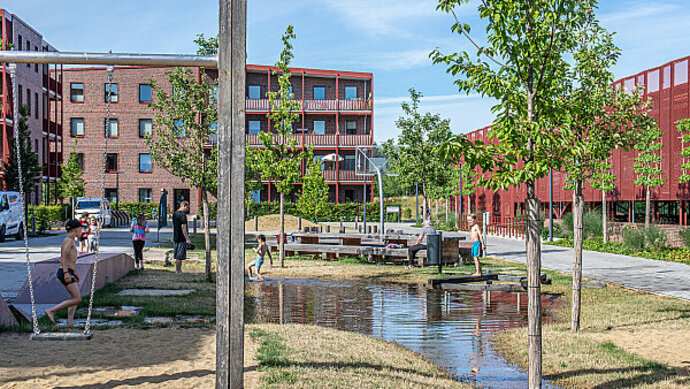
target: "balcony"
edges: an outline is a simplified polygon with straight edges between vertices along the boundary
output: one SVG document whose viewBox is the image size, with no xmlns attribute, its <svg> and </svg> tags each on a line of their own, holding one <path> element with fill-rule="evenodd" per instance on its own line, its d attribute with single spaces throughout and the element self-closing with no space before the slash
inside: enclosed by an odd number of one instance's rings
<svg viewBox="0 0 690 389">
<path fill-rule="evenodd" d="M 334 168 L 333 170 L 323 170 L 324 179 L 328 182 L 333 182 L 337 181 L 342 182 L 342 181 L 353 182 L 359 182 L 370 181 L 372 177 L 363 176 L 355 174 L 355 170 L 349 170 L 341 169 L 337 172 Z"/>
<path fill-rule="evenodd" d="M 299 104 L 298 111 L 315 112 L 356 112 L 360 111 L 370 112 L 372 109 L 372 104 L 371 100 L 357 99 L 352 100 L 293 100 Z M 269 99 L 246 99 L 246 111 L 265 112 L 269 111 Z"/>
<path fill-rule="evenodd" d="M 359 135 L 337 135 L 333 134 L 323 135 L 306 134 L 304 135 L 292 135 L 291 137 L 295 139 L 299 145 L 303 145 L 307 146 L 311 145 L 318 146 L 347 146 L 370 145 L 372 144 L 372 140 L 370 136 L 365 134 Z M 247 144 L 256 146 L 261 145 L 258 134 L 246 134 L 245 139 Z M 278 136 L 274 134 L 273 138 L 274 142 L 278 142 Z"/>
</svg>

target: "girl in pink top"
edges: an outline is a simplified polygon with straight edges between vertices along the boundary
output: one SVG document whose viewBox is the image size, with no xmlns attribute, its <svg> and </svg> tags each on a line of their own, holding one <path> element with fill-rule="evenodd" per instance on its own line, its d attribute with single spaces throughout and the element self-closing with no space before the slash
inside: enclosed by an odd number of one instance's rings
<svg viewBox="0 0 690 389">
<path fill-rule="evenodd" d="M 134 249 L 134 253 L 136 264 L 136 268 L 144 269 L 143 253 L 143 249 L 145 245 L 146 234 L 149 230 L 146 219 L 143 213 L 140 213 L 137 217 L 135 221 L 133 221 L 130 230 L 133 234 L 132 241 Z"/>
</svg>

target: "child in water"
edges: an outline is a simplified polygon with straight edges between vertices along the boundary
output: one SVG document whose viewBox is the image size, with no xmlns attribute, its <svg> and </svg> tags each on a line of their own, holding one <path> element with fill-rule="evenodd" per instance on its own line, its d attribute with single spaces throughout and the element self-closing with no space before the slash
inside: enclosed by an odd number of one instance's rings
<svg viewBox="0 0 690 389">
<path fill-rule="evenodd" d="M 266 237 L 262 234 L 258 236 L 258 246 L 254 250 L 257 255 L 256 259 L 249 264 L 247 268 L 249 275 L 249 279 L 253 280 L 252 266 L 256 268 L 256 278 L 260 281 L 265 280 L 261 274 L 261 267 L 264 261 L 264 255 L 267 254 L 270 260 L 270 264 L 272 267 L 272 257 L 270 253 L 269 249 L 266 243 Z"/>
<path fill-rule="evenodd" d="M 470 233 L 472 245 L 471 254 L 475 263 L 476 271 L 474 276 L 481 276 L 482 272 L 481 265 L 478 259 L 485 250 L 485 245 L 481 231 L 479 227 L 476 222 L 476 215 L 469 215 L 467 220 L 470 227 Z"/>
</svg>

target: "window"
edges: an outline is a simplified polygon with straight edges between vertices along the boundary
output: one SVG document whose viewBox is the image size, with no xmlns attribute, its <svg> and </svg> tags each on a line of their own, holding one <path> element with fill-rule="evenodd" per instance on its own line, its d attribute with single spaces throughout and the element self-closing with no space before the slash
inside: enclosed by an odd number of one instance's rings
<svg viewBox="0 0 690 389">
<path fill-rule="evenodd" d="M 22 46 L 23 42 L 22 37 L 21 35 L 18 35 L 18 42 L 17 47 L 16 45 L 18 51 L 20 51 L 22 50 Z"/>
<path fill-rule="evenodd" d="M 249 134 L 258 134 L 261 130 L 261 122 L 259 121 L 249 121 Z"/>
<path fill-rule="evenodd" d="M 151 155 L 149 154 L 139 154 L 139 172 L 142 173 L 150 173 L 152 170 L 152 164 Z"/>
<path fill-rule="evenodd" d="M 84 154 L 82 153 L 76 153 L 76 159 L 80 170 L 84 171 Z"/>
<path fill-rule="evenodd" d="M 183 120 L 176 120 L 174 123 L 175 128 L 178 137 L 185 137 L 185 133 L 184 122 Z"/>
<path fill-rule="evenodd" d="M 142 103 L 148 103 L 152 102 L 152 90 L 150 85 L 146 84 L 140 84 L 139 87 L 139 102 Z"/>
<path fill-rule="evenodd" d="M 353 135 L 357 134 L 357 122 L 355 121 L 346 121 L 346 134 L 349 135 Z"/>
<path fill-rule="evenodd" d="M 293 93 L 293 88 L 291 84 L 289 87 L 289 95 L 292 97 L 290 98 L 294 98 Z"/>
<path fill-rule="evenodd" d="M 316 86 L 315 88 L 314 86 L 313 92 L 314 96 L 312 97 L 316 100 L 321 100 L 325 99 L 325 87 Z"/>
<path fill-rule="evenodd" d="M 38 139 L 35 139 L 35 142 L 34 147 L 35 145 L 34 151 L 37 155 L 38 153 Z"/>
<path fill-rule="evenodd" d="M 118 137 L 118 119 L 110 119 L 108 123 L 107 122 L 107 127 L 106 136 L 110 138 L 113 138 Z"/>
<path fill-rule="evenodd" d="M 118 193 L 117 189 L 110 188 L 106 188 L 105 191 L 105 196 L 104 196 L 108 201 L 110 203 L 118 203 Z"/>
<path fill-rule="evenodd" d="M 73 137 L 83 137 L 84 135 L 84 119 L 82 118 L 71 118 L 70 121 L 70 136 Z"/>
<path fill-rule="evenodd" d="M 108 103 L 108 86 L 110 85 L 110 92 L 111 100 L 110 98 L 111 103 L 117 103 L 118 101 L 118 84 L 116 83 L 110 83 L 112 84 L 105 83 L 104 86 L 104 101 Z"/>
<path fill-rule="evenodd" d="M 325 166 L 323 162 L 323 155 L 315 155 L 314 158 L 317 163 L 319 163 L 320 161 L 321 170 L 324 170 Z"/>
<path fill-rule="evenodd" d="M 146 188 L 147 189 L 141 188 L 139 190 L 139 202 L 142 203 L 150 203 L 151 201 L 152 189 Z"/>
<path fill-rule="evenodd" d="M 82 83 L 71 83 L 70 86 L 70 100 L 73 102 L 84 102 L 84 84 Z"/>
<path fill-rule="evenodd" d="M 355 202 L 357 201 L 356 193 L 354 190 L 350 190 L 346 189 L 345 192 L 345 197 L 346 201 Z"/>
<path fill-rule="evenodd" d="M 29 40 L 27 40 L 26 43 L 26 51 L 31 51 L 31 44 Z M 29 63 L 26 64 L 30 69 L 31 65 L 30 63 Z"/>
<path fill-rule="evenodd" d="M 34 64 L 35 68 L 35 72 L 38 72 L 38 63 Z M 34 51 L 38 51 L 38 47 L 36 46 L 34 46 Z"/>
<path fill-rule="evenodd" d="M 319 135 L 324 135 L 325 133 L 325 121 L 314 121 L 314 134 Z"/>
<path fill-rule="evenodd" d="M 345 99 L 348 100 L 352 100 L 357 98 L 357 87 L 345 87 Z"/>
<path fill-rule="evenodd" d="M 31 91 L 28 87 L 27 89 L 27 105 L 26 103 L 27 114 L 30 118 L 31 115 Z"/>
<path fill-rule="evenodd" d="M 38 93 L 34 93 L 35 99 L 35 108 L 34 112 L 35 114 L 35 118 L 38 119 L 39 117 L 39 98 Z"/>
<path fill-rule="evenodd" d="M 345 155 L 344 158 L 344 165 L 343 169 L 346 170 L 355 170 L 355 156 L 353 155 Z"/>
<path fill-rule="evenodd" d="M 19 103 L 19 107 L 17 108 L 21 108 L 21 105 L 23 100 L 23 90 L 22 85 L 18 85 L 18 93 L 17 100 Z"/>
<path fill-rule="evenodd" d="M 151 137 L 152 133 L 152 119 L 139 119 L 139 137 L 142 138 L 146 138 Z"/>
<path fill-rule="evenodd" d="M 173 189 L 173 195 L 175 210 L 179 209 L 180 204 L 183 200 L 184 201 L 190 202 L 190 190 L 188 189 Z"/>
<path fill-rule="evenodd" d="M 260 99 L 260 86 L 258 85 L 249 85 L 248 88 L 249 95 L 249 99 Z"/>
<path fill-rule="evenodd" d="M 114 153 L 108 153 L 106 157 L 106 173 L 113 173 L 117 172 L 118 160 L 118 154 Z"/>
</svg>

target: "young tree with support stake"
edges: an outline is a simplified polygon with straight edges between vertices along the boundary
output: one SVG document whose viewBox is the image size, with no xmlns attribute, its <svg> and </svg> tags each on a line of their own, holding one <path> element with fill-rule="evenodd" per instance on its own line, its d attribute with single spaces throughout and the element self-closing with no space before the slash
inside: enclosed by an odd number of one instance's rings
<svg viewBox="0 0 690 389">
<path fill-rule="evenodd" d="M 62 169 L 62 179 L 59 184 L 59 188 L 61 196 L 66 198 L 70 198 L 70 204 L 74 213 L 75 198 L 80 197 L 84 195 L 85 182 L 83 178 L 83 161 L 79 160 L 80 155 L 76 151 L 78 141 L 75 139 L 74 145 L 72 151 L 67 159 L 63 164 Z"/>
<path fill-rule="evenodd" d="M 262 178 L 275 182 L 276 189 L 280 195 L 280 239 L 279 250 L 280 266 L 284 268 L 284 196 L 293 190 L 293 184 L 299 180 L 302 155 L 298 150 L 298 144 L 292 135 L 292 124 L 298 120 L 299 102 L 292 100 L 292 94 L 290 90 L 290 78 L 291 74 L 289 66 L 294 56 L 292 52 L 293 47 L 290 40 L 296 38 L 291 24 L 282 37 L 284 48 L 280 55 L 280 60 L 274 65 L 280 69 L 280 73 L 274 71 L 273 74 L 278 76 L 280 88 L 278 92 L 267 92 L 271 112 L 267 115 L 274 124 L 277 136 L 268 131 L 259 132 L 259 138 L 264 148 L 258 150 L 258 160 Z"/>
<path fill-rule="evenodd" d="M 433 62 L 446 64 L 448 73 L 458 77 L 455 82 L 461 92 L 477 92 L 500 102 L 492 109 L 498 115 L 487 137 L 497 139 L 496 143 L 473 142 L 472 148 L 465 137 L 459 136 L 445 146 L 446 152 L 462 155 L 468 164 L 482 168 L 478 184 L 496 189 L 526 184 L 528 290 L 529 388 L 541 387 L 541 282 L 540 205 L 536 195 L 536 180 L 547 175 L 550 168 L 560 169 L 563 135 L 552 126 L 560 114 L 558 98 L 564 91 L 569 80 L 566 71 L 569 67 L 568 58 L 574 51 L 576 43 L 573 32 L 583 27 L 587 14 L 592 12 L 593 1 L 579 0 L 538 0 L 527 2 L 520 0 L 484 0 L 479 6 L 480 17 L 486 22 L 487 45 L 483 47 L 470 38 L 470 25 L 461 23 L 455 12 L 455 7 L 465 4 L 469 0 L 440 0 L 437 9 L 452 14 L 455 20 L 451 30 L 467 39 L 475 46 L 475 50 L 446 55 L 437 50 L 432 53 Z"/>
<path fill-rule="evenodd" d="M 590 184 L 592 188 L 602 192 L 602 211 L 603 239 L 603 244 L 608 242 L 608 227 L 607 215 L 608 211 L 607 204 L 606 193 L 615 189 L 616 188 L 615 183 L 616 177 L 612 170 L 614 166 L 607 160 L 605 161 L 600 161 L 594 164 L 594 170 Z"/>
<path fill-rule="evenodd" d="M 328 186 L 325 181 L 321 167 L 321 162 L 315 159 L 311 147 L 305 154 L 304 158 L 307 162 L 307 170 L 301 181 L 302 183 L 302 192 L 297 202 L 297 208 L 300 213 L 310 218 L 312 222 L 316 222 L 317 219 L 325 214 L 328 204 Z"/>
<path fill-rule="evenodd" d="M 652 121 L 641 129 L 639 141 L 635 144 L 634 149 L 639 153 L 635 159 L 633 167 L 637 177 L 633 182 L 637 185 L 645 187 L 645 231 L 649 228 L 651 217 L 651 189 L 663 186 L 667 179 L 661 177 L 662 172 L 661 165 L 662 157 L 660 153 L 662 146 L 660 140 L 663 134 L 657 123 Z"/>
<path fill-rule="evenodd" d="M 573 209 L 574 227 L 574 256 L 571 331 L 576 332 L 580 329 L 583 230 L 584 206 L 583 187 L 588 183 L 595 187 L 605 188 L 611 177 L 601 170 L 608 166 L 607 162 L 612 156 L 613 150 L 618 149 L 626 150 L 635 144 L 639 132 L 651 119 L 648 113 L 648 106 L 642 100 L 638 91 L 627 91 L 617 90 L 612 87 L 613 75 L 609 69 L 616 63 L 620 50 L 613 44 L 612 35 L 601 27 L 592 13 L 588 13 L 584 27 L 573 33 L 578 43 L 573 54 L 574 63 L 568 76 L 573 81 L 562 97 L 563 104 L 561 111 L 564 113 L 556 124 L 565 139 L 563 146 L 563 171 L 568 174 L 568 182 L 566 188 L 574 191 Z"/>
<path fill-rule="evenodd" d="M 169 94 L 152 81 L 155 99 L 151 106 L 154 113 L 155 131 L 150 138 L 146 139 L 153 161 L 194 188 L 200 189 L 202 198 L 202 210 L 205 233 L 205 273 L 208 281 L 211 276 L 211 258 L 208 193 L 216 197 L 218 177 L 217 163 L 218 147 L 211 141 L 216 134 L 217 108 L 215 93 L 215 83 L 205 79 L 205 72 L 201 68 L 202 82 L 197 81 L 190 69 L 176 68 L 166 73 L 173 90 Z"/>
</svg>

